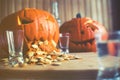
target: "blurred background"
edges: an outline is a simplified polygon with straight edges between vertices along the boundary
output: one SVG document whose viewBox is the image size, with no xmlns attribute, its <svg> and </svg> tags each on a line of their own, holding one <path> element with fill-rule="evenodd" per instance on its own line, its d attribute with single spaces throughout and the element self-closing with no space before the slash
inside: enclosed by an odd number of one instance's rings
<svg viewBox="0 0 120 80">
<path fill-rule="evenodd" d="M 52 15 L 53 13 L 53 7 L 52 7 L 54 2 L 57 2 L 58 6 L 58 16 L 61 21 L 61 25 L 62 24 L 66 21 L 71 20 L 73 18 L 75 18 L 77 13 L 81 13 L 82 17 L 88 17 L 92 18 L 92 19 L 97 21 L 102 24 L 107 28 L 105 29 L 111 29 L 118 30 L 120 29 L 119 24 L 120 26 L 120 0 L 0 0 L 0 21 L 6 16 L 10 14 L 15 12 L 24 8 L 33 8 L 42 9 L 47 11 L 51 13 Z"/>
</svg>

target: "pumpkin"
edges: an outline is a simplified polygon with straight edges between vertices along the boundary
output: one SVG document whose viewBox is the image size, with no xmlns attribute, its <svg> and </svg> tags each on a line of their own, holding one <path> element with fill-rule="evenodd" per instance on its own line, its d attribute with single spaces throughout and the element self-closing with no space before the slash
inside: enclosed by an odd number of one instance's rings
<svg viewBox="0 0 120 80">
<path fill-rule="evenodd" d="M 95 38 L 95 33 L 99 31 L 103 33 L 106 33 L 107 32 L 104 26 L 99 23 L 96 21 L 88 17 L 85 17 L 81 18 L 80 14 L 77 14 L 77 18 L 73 18 L 72 20 L 68 21 L 67 21 L 60 26 L 60 33 L 64 33 L 68 32 L 70 35 L 70 41 L 69 46 L 70 52 L 95 52 L 96 50 L 96 46 L 95 41 L 96 43 Z"/>
<path fill-rule="evenodd" d="M 8 30 L 9 29 L 13 30 L 18 29 L 22 29 L 24 30 L 25 42 L 26 43 L 24 46 L 26 47 L 23 49 L 27 49 L 23 51 L 25 51 L 31 49 L 33 43 L 34 44 L 35 44 L 39 42 L 47 42 L 47 45 L 44 46 L 44 45 L 38 47 L 45 51 L 50 52 L 54 50 L 57 50 L 56 45 L 58 43 L 59 35 L 59 29 L 58 24 L 54 17 L 48 12 L 43 10 L 40 10 L 32 8 L 26 8 L 11 14 L 5 17 L 1 22 L 0 27 L 0 31 Z M 26 44 L 27 44 L 27 46 L 25 46 Z"/>
</svg>

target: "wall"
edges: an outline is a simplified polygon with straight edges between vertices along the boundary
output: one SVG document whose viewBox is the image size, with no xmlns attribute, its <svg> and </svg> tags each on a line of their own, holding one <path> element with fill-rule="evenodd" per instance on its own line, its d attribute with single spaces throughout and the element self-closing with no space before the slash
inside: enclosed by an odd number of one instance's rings
<svg viewBox="0 0 120 80">
<path fill-rule="evenodd" d="M 112 9 L 112 16 L 113 24 L 114 28 L 113 26 L 114 30 L 120 30 L 120 0 L 111 0 L 112 2 L 111 1 L 112 5 L 111 3 Z"/>
<path fill-rule="evenodd" d="M 56 0 L 58 2 L 59 12 L 59 16 L 62 21 L 63 24 L 66 21 L 71 20 L 71 19 L 76 17 L 76 15 L 79 11 L 81 13 L 82 17 L 90 17 L 95 20 L 96 20 L 102 24 L 108 29 L 109 28 L 111 29 L 112 24 L 111 5 L 111 0 Z M 42 9 L 47 11 L 52 12 L 52 2 L 55 1 L 55 0 L 0 0 L 0 21 L 6 16 L 14 12 L 22 9 L 28 7 L 34 7 L 32 8 Z"/>
</svg>

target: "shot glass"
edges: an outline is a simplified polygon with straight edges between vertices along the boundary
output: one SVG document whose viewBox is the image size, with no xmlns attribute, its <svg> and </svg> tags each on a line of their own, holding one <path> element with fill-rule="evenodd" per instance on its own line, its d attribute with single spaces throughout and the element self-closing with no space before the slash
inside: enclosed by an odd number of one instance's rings
<svg viewBox="0 0 120 80">
<path fill-rule="evenodd" d="M 20 65 L 24 63 L 23 52 L 23 47 L 24 35 L 24 31 L 22 30 L 14 30 L 10 31 L 12 30 L 8 30 L 6 31 L 8 46 L 9 58 L 9 62 L 10 66 Z"/>
<path fill-rule="evenodd" d="M 105 34 L 101 33 L 98 33 L 95 35 L 96 39 L 97 50 L 98 58 L 99 68 L 98 68 L 99 70 L 98 71 L 97 80 L 120 80 L 119 70 L 120 54 L 120 31 L 115 31 L 117 32 L 110 32 Z"/>
<path fill-rule="evenodd" d="M 69 53 L 69 33 L 60 33 L 59 44 L 61 51 L 61 52 L 67 54 L 65 53 Z"/>
</svg>

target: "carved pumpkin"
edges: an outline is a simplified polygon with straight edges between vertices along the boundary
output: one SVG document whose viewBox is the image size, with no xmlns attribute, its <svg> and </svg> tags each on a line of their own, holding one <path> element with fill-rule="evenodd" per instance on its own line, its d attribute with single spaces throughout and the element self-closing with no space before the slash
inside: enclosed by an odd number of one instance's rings
<svg viewBox="0 0 120 80">
<path fill-rule="evenodd" d="M 81 52 L 85 51 L 84 52 L 88 51 L 91 52 L 96 51 L 96 47 L 94 34 L 98 31 L 101 31 L 102 33 L 106 33 L 106 29 L 101 24 L 96 21 L 91 19 L 91 18 L 86 17 L 82 18 L 80 18 L 80 15 L 77 15 L 77 18 L 73 18 L 73 19 L 62 24 L 60 28 L 60 33 L 66 33 L 66 32 L 70 33 L 70 41 L 69 46 L 70 52 Z"/>
<path fill-rule="evenodd" d="M 27 45 L 28 49 L 30 49 L 32 44 L 34 43 L 34 44 L 38 42 L 39 41 L 43 41 L 41 42 L 47 41 L 48 44 L 44 46 L 43 45 L 39 47 L 45 51 L 50 52 L 54 50 L 56 50 L 56 45 L 58 41 L 59 37 L 59 28 L 57 23 L 55 19 L 51 14 L 46 11 L 36 9 L 32 8 L 25 8 L 25 9 L 18 11 L 5 17 L 1 22 L 0 27 L 0 31 L 11 29 L 23 29 L 25 33 L 24 32 L 26 42 L 28 46 Z"/>
</svg>

